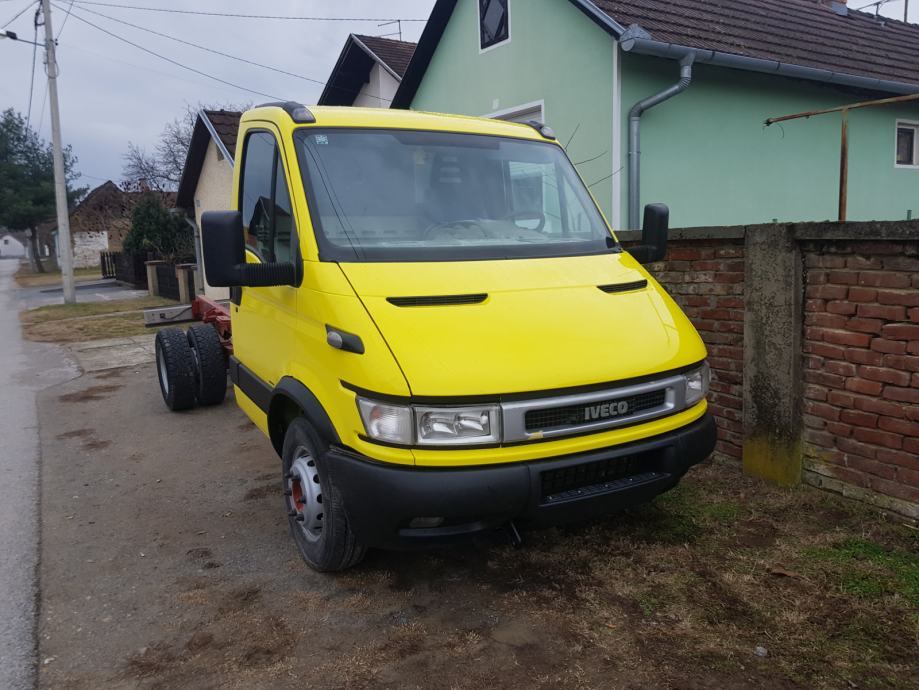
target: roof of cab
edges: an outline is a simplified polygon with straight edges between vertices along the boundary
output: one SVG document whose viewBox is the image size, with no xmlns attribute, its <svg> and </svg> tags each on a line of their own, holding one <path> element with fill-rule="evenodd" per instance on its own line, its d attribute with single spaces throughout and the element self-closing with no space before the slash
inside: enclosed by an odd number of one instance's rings
<svg viewBox="0 0 919 690">
<path fill-rule="evenodd" d="M 306 106 L 315 118 L 315 123 L 308 123 L 312 127 L 339 127 L 407 129 L 429 131 L 443 131 L 504 136 L 546 141 L 542 135 L 529 125 L 486 118 L 403 110 L 330 106 Z M 269 104 L 251 109 L 243 113 L 242 122 L 262 119 L 277 120 L 291 118 L 280 104 Z"/>
</svg>

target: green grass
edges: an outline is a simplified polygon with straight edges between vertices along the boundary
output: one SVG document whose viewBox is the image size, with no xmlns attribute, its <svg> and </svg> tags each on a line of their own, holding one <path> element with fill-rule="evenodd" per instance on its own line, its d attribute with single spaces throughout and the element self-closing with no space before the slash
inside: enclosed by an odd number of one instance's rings
<svg viewBox="0 0 919 690">
<path fill-rule="evenodd" d="M 86 302 L 78 302 L 74 304 L 58 304 L 43 306 L 20 313 L 20 321 L 25 324 L 35 324 L 66 319 L 80 318 L 136 311 L 154 307 L 176 305 L 175 301 L 160 297 L 141 296 L 137 298 L 118 300 Z"/>
<path fill-rule="evenodd" d="M 914 606 L 919 607 L 919 554 L 896 550 L 889 550 L 874 542 L 853 537 L 827 548 L 809 550 L 807 556 L 830 567 L 836 576 L 843 591 L 863 599 L 875 599 L 886 595 L 897 594 L 903 597 Z"/>
<path fill-rule="evenodd" d="M 153 307 L 175 305 L 174 301 L 159 297 L 144 296 L 132 299 L 48 305 L 20 313 L 24 336 L 32 341 L 66 343 L 151 334 L 157 329 L 145 327 L 142 310 Z"/>
<path fill-rule="evenodd" d="M 47 268 L 44 273 L 35 273 L 30 264 L 23 264 L 15 275 L 15 279 L 20 286 L 25 287 L 32 287 L 54 285 L 60 284 L 62 280 L 60 269 L 56 269 Z M 74 269 L 74 276 L 77 281 L 96 280 L 101 279 L 101 269 L 98 267 L 90 267 L 88 268 L 78 268 Z"/>
</svg>

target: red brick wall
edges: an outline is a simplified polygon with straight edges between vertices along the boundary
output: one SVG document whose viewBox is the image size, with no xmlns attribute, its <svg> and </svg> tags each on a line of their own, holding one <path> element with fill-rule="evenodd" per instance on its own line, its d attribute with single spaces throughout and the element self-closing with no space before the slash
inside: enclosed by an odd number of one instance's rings
<svg viewBox="0 0 919 690">
<path fill-rule="evenodd" d="M 671 241 L 665 261 L 648 267 L 651 272 L 691 319 L 707 346 L 713 377 L 708 401 L 717 423 L 719 438 L 715 452 L 735 458 L 741 458 L 743 423 L 742 401 L 744 278 L 744 239 L 711 240 Z"/>
<path fill-rule="evenodd" d="M 898 499 L 919 503 L 919 242 L 825 242 L 805 242 L 802 247 L 805 263 L 805 317 L 804 340 L 805 396 L 805 456 L 809 469 L 847 484 Z"/>
</svg>

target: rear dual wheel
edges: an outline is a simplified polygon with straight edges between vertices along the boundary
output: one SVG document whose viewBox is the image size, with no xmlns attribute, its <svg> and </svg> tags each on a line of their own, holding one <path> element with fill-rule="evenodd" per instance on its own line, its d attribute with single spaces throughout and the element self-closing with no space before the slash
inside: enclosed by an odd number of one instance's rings
<svg viewBox="0 0 919 690">
<path fill-rule="evenodd" d="M 227 386 L 227 372 L 226 357 L 222 343 L 216 329 L 208 325 L 196 325 L 189 328 L 187 335 L 187 340 L 194 359 L 195 393 L 198 404 L 204 406 L 216 405 L 222 403 L 225 398 Z"/>
<path fill-rule="evenodd" d="M 226 393 L 226 359 L 220 338 L 215 329 L 207 325 L 191 326 L 187 334 L 178 328 L 166 328 L 157 333 L 155 341 L 156 363 L 159 382 L 164 402 L 171 411 L 182 411 L 191 409 L 196 403 L 203 406 L 217 405 L 224 400 Z"/>
<path fill-rule="evenodd" d="M 177 328 L 167 328 L 157 332 L 155 340 L 156 365 L 161 392 L 166 406 L 173 411 L 182 411 L 192 408 L 195 403 L 195 368 L 193 355 L 184 332 Z"/>
</svg>

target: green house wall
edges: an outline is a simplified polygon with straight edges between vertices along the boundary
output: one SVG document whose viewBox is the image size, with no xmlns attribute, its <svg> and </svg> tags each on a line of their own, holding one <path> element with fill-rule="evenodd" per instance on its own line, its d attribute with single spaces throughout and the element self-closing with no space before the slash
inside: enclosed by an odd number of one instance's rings
<svg viewBox="0 0 919 690">
<path fill-rule="evenodd" d="M 845 105 L 875 96 L 830 88 L 816 83 L 696 64 L 692 86 L 682 94 L 646 112 L 642 119 L 642 204 L 662 200 L 670 205 L 673 226 L 724 225 L 778 221 L 831 220 L 837 219 L 842 117 L 836 113 L 764 127 L 766 118 Z M 919 217 L 919 169 L 895 168 L 895 135 L 897 119 L 919 121 L 919 105 L 850 110 L 848 220 L 903 220 L 909 211 Z M 625 54 L 621 62 L 623 166 L 627 164 L 628 109 L 636 102 L 678 80 L 678 66 L 672 61 Z M 624 178 L 622 195 L 625 200 L 627 183 Z"/>
<path fill-rule="evenodd" d="M 835 219 L 837 215 L 841 116 L 834 114 L 764 128 L 767 117 L 844 105 L 873 96 L 810 82 L 696 64 L 690 89 L 644 114 L 642 124 L 642 169 L 641 204 L 661 200 L 670 206 L 673 227 Z M 484 115 L 534 101 L 544 101 L 546 122 L 554 128 L 607 217 L 616 228 L 625 228 L 627 211 L 628 111 L 635 102 L 664 88 L 679 78 L 676 62 L 618 52 L 616 41 L 566 0 L 510 0 L 511 42 L 484 52 L 479 51 L 477 0 L 459 0 L 412 103 L 412 109 Z M 895 128 L 898 119 L 919 122 L 919 103 L 850 112 L 849 220 L 893 220 L 919 216 L 919 170 L 894 167 Z M 620 132 L 614 136 L 614 119 Z"/>
</svg>

